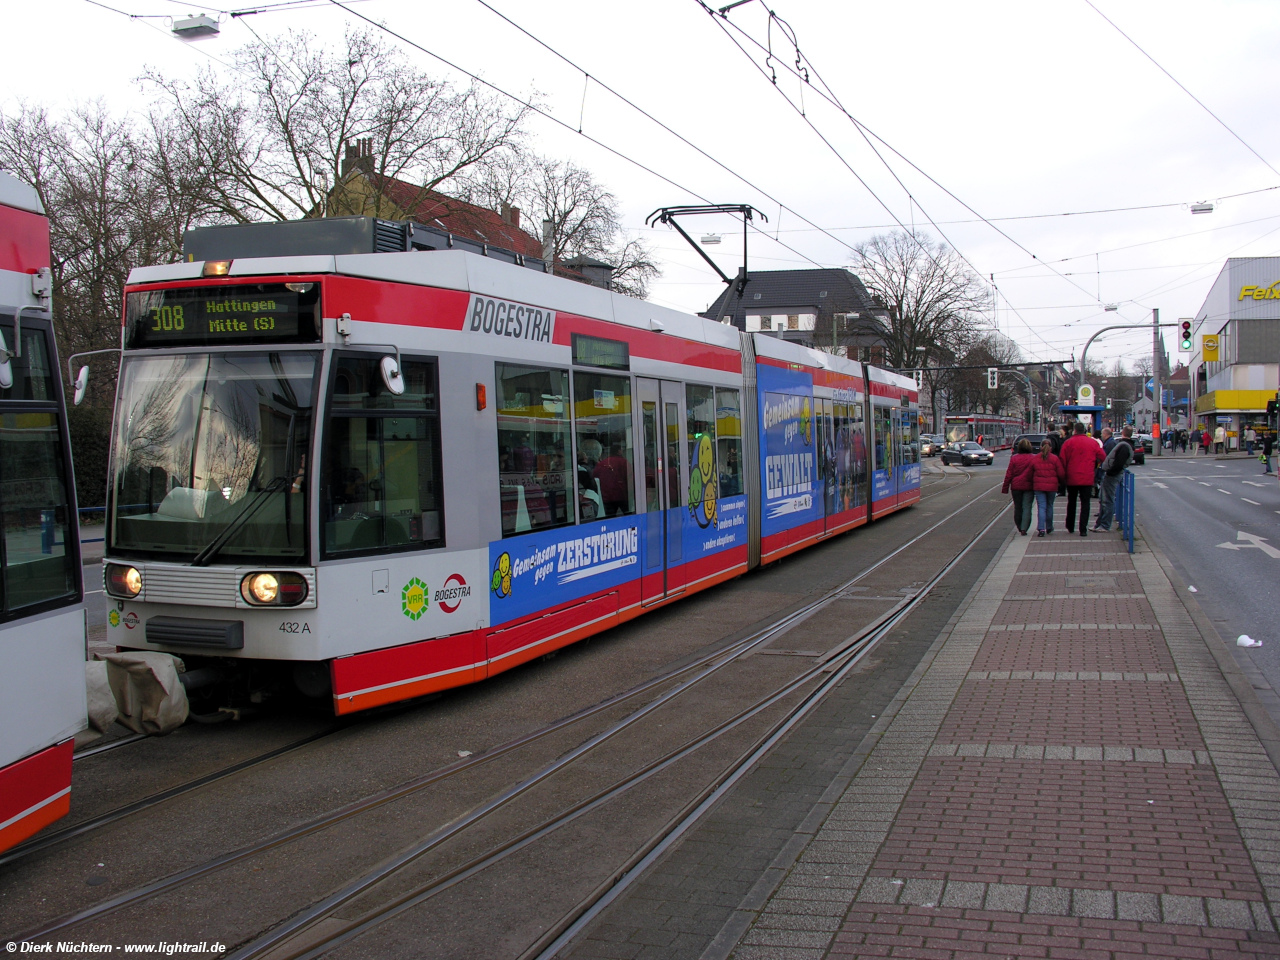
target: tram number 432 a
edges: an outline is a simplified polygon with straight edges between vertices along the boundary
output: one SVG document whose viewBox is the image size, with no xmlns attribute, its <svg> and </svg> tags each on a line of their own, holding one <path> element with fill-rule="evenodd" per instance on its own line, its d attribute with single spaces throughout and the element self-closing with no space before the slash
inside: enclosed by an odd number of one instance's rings
<svg viewBox="0 0 1280 960">
<path fill-rule="evenodd" d="M 286 621 L 281 623 L 278 631 L 290 634 L 307 634 L 311 633 L 309 624 L 303 623 Z"/>
</svg>

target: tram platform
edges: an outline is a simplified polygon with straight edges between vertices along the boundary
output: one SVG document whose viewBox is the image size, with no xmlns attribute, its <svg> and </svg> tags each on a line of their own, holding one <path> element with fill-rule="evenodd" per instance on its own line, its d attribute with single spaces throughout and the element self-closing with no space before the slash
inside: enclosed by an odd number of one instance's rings
<svg viewBox="0 0 1280 960">
<path fill-rule="evenodd" d="M 1280 774 L 1280 735 L 1234 660 L 1164 558 L 1139 538 L 1131 556 L 1117 535 L 1070 536 L 1060 526 L 1051 537 L 1010 537 L 809 818 L 811 832 L 741 906 L 704 957 L 801 960 L 822 957 L 1280 957 Z"/>
</svg>

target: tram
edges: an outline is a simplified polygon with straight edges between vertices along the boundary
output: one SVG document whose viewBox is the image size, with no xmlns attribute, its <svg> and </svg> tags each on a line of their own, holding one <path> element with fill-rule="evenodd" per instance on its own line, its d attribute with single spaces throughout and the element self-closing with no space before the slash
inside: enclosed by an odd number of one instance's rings
<svg viewBox="0 0 1280 960">
<path fill-rule="evenodd" d="M 35 189 L 7 174 L 0 175 L 0 698 L 0 850 L 10 848 L 69 812 L 73 739 L 86 725 L 86 632 L 77 517 L 63 392 L 51 322 L 49 225 Z"/>
<path fill-rule="evenodd" d="M 365 217 L 210 229 L 187 239 L 202 259 L 133 270 L 127 288 L 108 506 L 105 581 L 111 604 L 107 640 L 121 648 L 169 651 L 214 684 L 200 695 L 263 698 L 293 687 L 344 714 L 481 680 L 914 503 L 919 499 L 918 400 L 913 381 L 897 374 L 550 275 L 542 263 L 491 249 L 348 253 L 342 231 L 370 232 Z M 390 234 L 404 225 L 376 222 L 372 234 Z"/>
<path fill-rule="evenodd" d="M 947 414 L 944 419 L 944 435 L 948 443 L 963 441 L 981 442 L 984 447 L 990 450 L 999 450 L 1011 447 L 1015 439 L 1026 431 L 1023 419 L 1015 417 L 1004 417 L 987 414 Z"/>
</svg>

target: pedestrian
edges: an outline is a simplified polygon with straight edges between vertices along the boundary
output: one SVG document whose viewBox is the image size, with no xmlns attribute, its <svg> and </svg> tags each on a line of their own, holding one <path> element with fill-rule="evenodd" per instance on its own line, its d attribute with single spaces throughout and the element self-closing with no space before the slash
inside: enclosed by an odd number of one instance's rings
<svg viewBox="0 0 1280 960">
<path fill-rule="evenodd" d="M 1201 445 L 1202 454 L 1209 455 L 1212 445 L 1212 434 L 1207 424 L 1202 432 Z"/>
<path fill-rule="evenodd" d="M 1061 460 L 1053 451 L 1053 444 L 1047 437 L 1041 444 L 1039 455 L 1035 455 L 1034 466 L 1033 485 L 1038 513 L 1038 538 L 1053 533 L 1053 516 L 1054 502 L 1064 478 L 1065 473 Z"/>
<path fill-rule="evenodd" d="M 1182 453 L 1186 454 L 1188 449 L 1188 431 L 1184 429 L 1180 429 L 1178 433 L 1178 441 Z"/>
<path fill-rule="evenodd" d="M 1086 537 L 1090 508 L 1090 501 L 1095 479 L 1095 472 L 1099 464 L 1105 459 L 1101 446 L 1086 435 L 1083 423 L 1077 423 L 1075 434 L 1063 444 L 1060 458 L 1064 467 L 1067 496 L 1066 528 L 1069 533 L 1074 532 L 1078 504 L 1079 508 L 1079 534 Z"/>
<path fill-rule="evenodd" d="M 1226 432 L 1224 426 L 1219 425 L 1214 432 L 1214 450 L 1215 454 L 1223 454 L 1226 438 Z"/>
<path fill-rule="evenodd" d="M 1035 458 L 1029 439 L 1021 438 L 1018 443 L 1008 465 L 1001 492 L 1012 493 L 1015 526 L 1023 537 L 1027 535 L 1032 517 L 1032 505 L 1035 498 L 1034 490 Z"/>
<path fill-rule="evenodd" d="M 1246 444 L 1246 451 L 1248 455 L 1252 456 L 1256 439 L 1256 432 L 1251 424 L 1246 430 L 1244 436 Z"/>
<path fill-rule="evenodd" d="M 1101 437 L 1103 449 L 1105 454 L 1109 454 L 1117 441 L 1112 430 L 1109 426 L 1102 429 L 1102 435 Z"/>
<path fill-rule="evenodd" d="M 1109 531 L 1114 516 L 1116 492 L 1122 480 L 1125 469 L 1133 459 L 1132 432 L 1127 426 L 1123 431 L 1122 435 L 1102 463 L 1101 470 L 1102 477 L 1099 486 L 1099 515 L 1093 528 L 1094 532 Z"/>
<path fill-rule="evenodd" d="M 1262 455 L 1265 465 L 1264 475 L 1272 473 L 1271 464 L 1270 460 L 1274 450 L 1275 439 L 1274 435 L 1269 432 L 1264 437 L 1262 444 Z"/>
</svg>

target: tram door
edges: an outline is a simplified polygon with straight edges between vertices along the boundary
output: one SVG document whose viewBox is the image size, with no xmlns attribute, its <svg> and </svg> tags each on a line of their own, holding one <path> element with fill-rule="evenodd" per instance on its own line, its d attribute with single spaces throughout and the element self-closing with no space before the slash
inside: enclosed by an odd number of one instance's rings
<svg viewBox="0 0 1280 960">
<path fill-rule="evenodd" d="M 642 603 L 652 602 L 683 591 L 685 581 L 682 535 L 686 485 L 684 395 L 683 384 L 638 378 L 637 387 L 642 422 L 641 427 L 644 449 L 645 555 L 642 588 Z"/>
<path fill-rule="evenodd" d="M 833 419 L 833 401 L 815 396 L 814 401 L 816 476 L 820 483 L 819 487 L 824 521 L 824 531 L 830 529 L 832 516 L 836 511 L 836 442 Z"/>
</svg>

